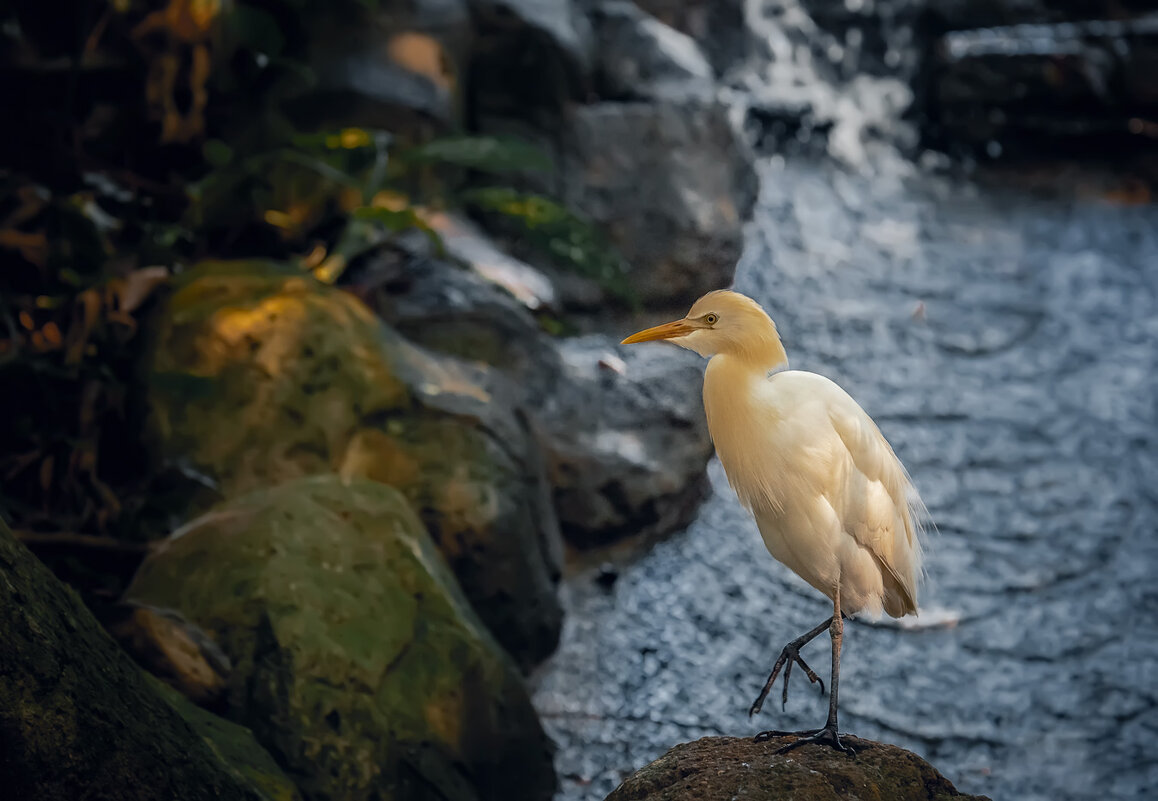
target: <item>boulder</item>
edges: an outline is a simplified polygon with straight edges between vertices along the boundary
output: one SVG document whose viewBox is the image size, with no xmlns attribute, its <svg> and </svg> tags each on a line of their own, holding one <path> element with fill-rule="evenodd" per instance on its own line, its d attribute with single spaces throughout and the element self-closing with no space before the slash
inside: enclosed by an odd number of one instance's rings
<svg viewBox="0 0 1158 801">
<path fill-rule="evenodd" d="M 211 502 L 311 474 L 338 472 L 347 477 L 367 476 L 399 488 L 416 508 L 482 618 L 521 665 L 531 666 L 554 650 L 563 617 L 555 591 L 561 568 L 561 547 L 542 458 L 502 374 L 415 347 L 389 328 L 356 298 L 278 264 L 210 263 L 183 275 L 161 310 L 151 346 L 148 400 L 155 448 L 160 458 L 199 476 L 214 489 L 178 508 L 179 513 L 205 509 Z"/>
<path fill-rule="evenodd" d="M 73 591 L 56 579 L 11 533 L 0 518 L 0 664 L 0 770 L 5 798 L 68 801 L 79 799 L 130 801 L 292 801 L 299 796 L 291 783 L 243 729 L 223 722 L 213 733 L 188 720 L 163 697 L 161 685 L 151 681 L 107 635 Z"/>
<path fill-rule="evenodd" d="M 614 100 L 635 99 L 654 99 L 669 94 L 682 95 L 692 87 L 709 96 L 714 88 L 714 74 L 710 63 L 693 38 L 664 24 L 627 0 L 603 3 L 594 10 L 593 17 L 598 46 L 597 89 L 601 97 Z"/>
<path fill-rule="evenodd" d="M 422 525 L 400 492 L 377 482 L 318 475 L 242 496 L 189 523 L 162 543 L 143 564 L 126 596 L 146 604 L 175 608 L 214 637 L 233 663 L 228 692 L 230 717 L 246 725 L 295 779 L 307 799 L 333 801 L 424 798 L 464 801 L 478 799 L 549 800 L 555 786 L 550 743 L 542 731 L 517 669 L 479 621 Z"/>
<path fill-rule="evenodd" d="M 607 797 L 606 801 L 691 801 L 701 799 L 732 799 L 736 801 L 777 801 L 788 798 L 798 801 L 834 801 L 871 798 L 892 801 L 987 801 L 986 797 L 960 794 L 936 769 L 915 754 L 890 745 L 844 735 L 843 740 L 858 750 L 853 758 L 824 746 L 806 746 L 780 756 L 774 752 L 793 738 L 775 738 L 758 744 L 750 738 L 709 737 L 674 747 L 656 761 L 634 773 Z"/>
<path fill-rule="evenodd" d="M 747 26 L 745 14 L 745 0 L 635 0 L 635 4 L 664 23 L 692 37 L 706 52 L 718 75 L 722 75 L 732 68 L 742 63 L 752 52 L 752 35 Z"/>
<path fill-rule="evenodd" d="M 470 104 L 474 115 L 493 115 L 525 119 L 554 120 L 569 103 L 584 98 L 589 91 L 593 58 L 593 40 L 590 22 L 570 0 L 468 0 L 476 37 L 469 73 Z"/>
<path fill-rule="evenodd" d="M 708 290 L 729 286 L 743 245 L 742 226 L 754 204 L 757 188 L 750 151 L 730 119 L 729 106 L 720 100 L 692 95 L 666 98 L 655 102 L 597 103 L 576 108 L 562 148 L 561 190 L 566 203 L 602 225 L 630 265 L 629 281 L 643 304 L 652 307 L 686 306 Z"/>
<path fill-rule="evenodd" d="M 669 346 L 619 348 L 614 337 L 593 335 L 555 340 L 542 331 L 531 314 L 513 297 L 475 274 L 437 260 L 415 259 L 374 305 L 405 336 L 427 347 L 493 365 L 510 375 L 532 420 L 544 452 L 556 510 L 564 536 L 573 545 L 584 549 L 628 536 L 656 536 L 680 529 L 690 521 L 707 490 L 706 465 L 713 452 L 701 404 L 702 362 L 695 354 Z"/>
<path fill-rule="evenodd" d="M 314 77 L 308 92 L 291 103 L 292 112 L 310 127 L 329 129 L 349 125 L 386 129 L 401 134 L 427 131 L 431 125 L 442 130 L 456 128 L 461 121 L 464 86 L 473 41 L 470 14 L 465 0 L 386 0 L 369 7 L 343 6 L 339 12 L 315 8 L 309 20 L 310 64 Z"/>
<path fill-rule="evenodd" d="M 1158 127 L 1149 121 L 1158 109 L 1158 91 L 1150 77 L 1158 70 L 1158 16 L 1134 19 L 1023 25 L 950 32 L 943 37 L 932 62 L 926 100 L 929 115 L 947 139 L 975 146 L 995 156 L 1012 149 L 1037 154 L 1046 142 L 1061 147 L 1084 140 L 1101 140 L 1121 150 L 1122 146 L 1149 149 L 1158 135 Z"/>
<path fill-rule="evenodd" d="M 562 368 L 558 389 L 535 404 L 544 434 L 555 504 L 565 538 L 573 545 L 583 548 L 605 544 L 629 536 L 658 536 L 684 527 L 690 522 L 709 489 L 706 466 L 713 452 L 702 408 L 702 360 L 694 354 L 671 346 L 620 348 L 613 337 L 592 335 L 560 341 Z"/>
</svg>

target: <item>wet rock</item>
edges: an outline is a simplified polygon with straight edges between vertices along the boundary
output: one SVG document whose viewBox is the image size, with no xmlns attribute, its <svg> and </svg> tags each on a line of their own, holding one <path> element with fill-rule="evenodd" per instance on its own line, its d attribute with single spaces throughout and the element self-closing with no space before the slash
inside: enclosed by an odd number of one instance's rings
<svg viewBox="0 0 1158 801">
<path fill-rule="evenodd" d="M 77 597 L 18 542 L 0 518 L 0 662 L 0 770 L 5 798 L 67 801 L 79 798 L 122 799 L 126 801 L 184 800 L 291 801 L 297 793 L 268 757 L 249 750 L 246 764 L 263 766 L 250 773 L 231 761 L 236 752 L 220 748 L 216 739 L 207 743 L 162 696 L 158 687 L 116 646 Z M 242 736 L 235 726 L 230 734 Z"/>
<path fill-rule="evenodd" d="M 854 759 L 826 747 L 806 746 L 781 756 L 774 751 L 794 738 L 774 738 L 758 744 L 750 738 L 710 737 L 677 746 L 659 759 L 636 772 L 607 797 L 607 801 L 687 801 L 710 798 L 744 801 L 770 801 L 790 797 L 799 801 L 836 801 L 840 799 L 879 798 L 891 801 L 945 801 L 955 799 L 982 801 L 986 797 L 959 794 L 951 783 L 920 757 L 892 745 L 846 736 L 844 741 L 858 750 Z"/>
<path fill-rule="evenodd" d="M 165 306 L 153 336 L 148 399 L 158 457 L 200 475 L 215 489 L 191 500 L 188 509 L 199 510 L 218 500 L 307 475 L 328 472 L 370 477 L 401 489 L 421 515 L 479 614 L 521 665 L 529 666 L 552 652 L 563 616 L 555 593 L 562 552 L 541 455 L 520 413 L 508 382 L 497 372 L 415 347 L 385 325 L 351 295 L 323 285 L 277 264 L 213 263 L 184 274 Z"/>
<path fill-rule="evenodd" d="M 375 305 L 390 323 L 409 338 L 430 348 L 491 364 L 510 375 L 531 418 L 546 460 L 556 510 L 565 539 L 580 548 L 603 544 L 627 536 L 665 534 L 687 523 L 706 493 L 705 466 L 712 451 L 701 406 L 702 364 L 698 356 L 671 346 L 618 349 L 615 338 L 598 335 L 555 340 L 540 329 L 534 317 L 511 296 L 469 272 L 436 260 L 415 260 L 406 273 L 407 281 L 395 284 L 396 294 L 382 293 Z"/>
<path fill-rule="evenodd" d="M 924 3 L 923 12 L 932 28 L 937 31 L 973 29 L 1030 23 L 1047 23 L 1096 19 L 1121 19 L 1141 15 L 1154 10 L 1152 0 L 1068 0 L 1062 3 L 1045 0 L 938 0 Z"/>
<path fill-rule="evenodd" d="M 353 124 L 399 132 L 453 127 L 460 121 L 460 105 L 474 36 L 466 0 L 421 0 L 415 3 L 389 0 L 370 9 L 356 7 L 346 8 L 339 14 L 316 11 L 311 21 L 311 67 L 316 78 L 308 94 L 293 101 L 292 110 L 309 125 L 324 128 Z"/>
<path fill-rule="evenodd" d="M 645 305 L 657 307 L 688 305 L 707 290 L 729 286 L 742 245 L 742 225 L 754 202 L 756 187 L 749 150 L 731 121 L 728 105 L 716 99 L 688 96 L 647 103 L 599 103 L 576 108 L 562 150 L 562 193 L 567 203 L 603 226 L 630 265 L 630 283 Z"/>
<path fill-rule="evenodd" d="M 477 39 L 470 67 L 471 106 L 475 115 L 493 115 L 527 119 L 554 119 L 566 105 L 585 96 L 589 90 L 593 56 L 593 40 L 590 22 L 570 0 L 547 2 L 540 0 L 468 0 Z"/>
<path fill-rule="evenodd" d="M 697 355 L 672 347 L 618 348 L 611 337 L 594 335 L 561 341 L 562 373 L 557 390 L 536 403 L 545 438 L 556 507 L 565 538 L 581 548 L 599 545 L 628 536 L 665 534 L 687 524 L 708 492 L 705 468 L 713 451 L 702 409 L 702 363 Z"/>
<path fill-rule="evenodd" d="M 684 94 L 692 87 L 710 95 L 714 84 L 714 75 L 711 65 L 693 38 L 666 25 L 627 0 L 601 3 L 595 10 L 593 16 L 598 44 L 598 92 L 606 99 L 644 99 L 661 97 L 668 94 Z"/>
<path fill-rule="evenodd" d="M 705 50 L 717 74 L 722 75 L 730 69 L 742 63 L 752 50 L 750 32 L 746 25 L 744 0 L 635 0 L 635 4 L 664 23 L 690 36 Z"/>
<path fill-rule="evenodd" d="M 240 497 L 187 524 L 146 559 L 127 594 L 135 600 L 176 609 L 214 635 L 235 666 L 229 684 L 230 717 L 251 727 L 255 735 L 293 775 L 307 797 L 347 801 L 412 797 L 420 791 L 447 801 L 475 799 L 550 799 L 554 786 L 550 744 L 542 732 L 516 668 L 478 620 L 417 517 L 399 492 L 377 482 L 318 475 Z"/>
<path fill-rule="evenodd" d="M 1053 140 L 1059 147 L 1075 141 L 1104 139 L 1148 149 L 1158 136 L 1158 128 L 1146 121 L 1158 106 L 1158 93 L 1149 77 L 1158 69 L 1158 17 L 1134 19 L 1009 26 L 947 33 L 939 45 L 929 105 L 936 124 L 943 129 L 947 138 L 987 148 L 993 157 L 1009 148 L 1038 149 L 1043 141 Z"/>
</svg>

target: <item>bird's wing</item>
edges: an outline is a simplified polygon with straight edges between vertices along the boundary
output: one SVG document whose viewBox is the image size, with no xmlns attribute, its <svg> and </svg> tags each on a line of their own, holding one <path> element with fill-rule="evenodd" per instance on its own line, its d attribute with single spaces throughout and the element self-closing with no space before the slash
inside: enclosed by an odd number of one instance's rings
<svg viewBox="0 0 1158 801">
<path fill-rule="evenodd" d="M 885 610 L 894 617 L 916 611 L 917 586 L 921 575 L 921 527 L 923 507 L 903 466 L 876 425 L 864 410 L 834 384 L 838 392 L 827 399 L 828 417 L 847 454 L 839 485 L 829 499 L 840 517 L 845 531 L 871 552 L 880 565 L 886 579 Z"/>
</svg>

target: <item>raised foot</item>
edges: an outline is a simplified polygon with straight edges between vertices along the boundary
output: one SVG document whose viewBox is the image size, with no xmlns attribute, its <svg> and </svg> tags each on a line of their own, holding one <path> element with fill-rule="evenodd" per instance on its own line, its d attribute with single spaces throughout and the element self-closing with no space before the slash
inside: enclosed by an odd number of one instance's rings
<svg viewBox="0 0 1158 801">
<path fill-rule="evenodd" d="M 842 742 L 835 726 L 827 726 L 816 732 L 808 734 L 778 749 L 776 754 L 783 754 L 805 745 L 815 744 L 827 746 L 846 754 L 855 755 L 855 750 L 850 746 Z"/>
<path fill-rule="evenodd" d="M 798 664 L 805 672 L 811 683 L 820 684 L 820 692 L 823 696 L 825 689 L 824 682 L 807 664 L 799 654 L 799 648 L 794 641 L 783 648 L 762 690 L 749 709 L 749 717 L 758 714 L 771 690 L 782 668 L 784 672 L 781 698 L 783 707 L 787 704 L 789 680 L 794 664 Z"/>
</svg>

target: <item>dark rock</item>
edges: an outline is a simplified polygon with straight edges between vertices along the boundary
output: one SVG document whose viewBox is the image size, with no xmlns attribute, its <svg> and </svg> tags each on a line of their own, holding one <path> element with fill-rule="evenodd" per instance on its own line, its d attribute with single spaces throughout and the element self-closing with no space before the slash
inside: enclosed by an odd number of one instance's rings
<svg viewBox="0 0 1158 801">
<path fill-rule="evenodd" d="M 742 246 L 742 226 L 755 200 L 756 184 L 748 148 L 730 119 L 729 105 L 714 99 L 688 96 L 649 103 L 600 103 L 576 108 L 562 148 L 562 191 L 566 202 L 606 228 L 610 238 L 630 264 L 630 283 L 645 305 L 656 307 L 688 305 L 706 291 L 729 286 Z"/>
<path fill-rule="evenodd" d="M 959 794 L 952 784 L 919 756 L 890 745 L 845 735 L 844 741 L 858 750 L 853 758 L 824 746 L 806 746 L 780 756 L 775 751 L 795 738 L 787 737 L 756 743 L 750 738 L 709 737 L 676 746 L 664 756 L 633 774 L 608 796 L 606 801 L 691 801 L 695 799 L 733 799 L 737 801 L 776 801 L 787 797 L 801 801 L 838 801 L 842 799 L 876 798 L 891 801 L 947 801 L 951 799 L 983 801 L 985 797 Z"/>
<path fill-rule="evenodd" d="M 978 146 L 994 157 L 1009 149 L 1039 150 L 1043 141 L 1052 141 L 1057 148 L 1081 140 L 1115 142 L 1119 145 L 1151 148 L 1158 132 L 1148 121 L 1158 110 L 1158 91 L 1150 78 L 1158 69 L 1158 16 L 1129 20 L 1023 25 L 946 33 L 936 55 L 928 108 L 946 138 Z"/>
<path fill-rule="evenodd" d="M 681 95 L 694 88 L 710 95 L 715 84 L 712 67 L 694 39 L 664 24 L 627 0 L 601 3 L 593 14 L 598 45 L 598 92 L 606 99 L 643 99 L 656 98 L 673 93 Z"/>
<path fill-rule="evenodd" d="M 292 112 L 310 126 L 320 128 L 354 124 L 402 133 L 455 127 L 461 119 L 461 100 L 473 37 L 466 0 L 421 0 L 417 3 L 390 0 L 376 5 L 373 11 L 355 6 L 343 9 L 342 14 L 320 13 L 310 21 L 310 63 L 316 79 L 308 93 L 292 102 Z"/>
<path fill-rule="evenodd" d="M 927 24 L 937 33 L 948 31 L 1033 23 L 1048 23 L 1097 19 L 1124 19 L 1154 11 L 1153 0 L 1068 0 L 1061 2 L 1046 0 L 937 0 L 921 4 Z"/>
<path fill-rule="evenodd" d="M 598 335 L 556 340 L 541 330 L 533 317 L 514 298 L 472 273 L 435 260 L 414 261 L 395 294 L 382 293 L 374 306 L 406 337 L 433 349 L 490 364 L 507 372 L 532 420 L 547 463 L 555 508 L 564 536 L 575 546 L 588 547 L 632 535 L 661 536 L 687 524 L 707 491 L 705 467 L 712 451 L 701 406 L 702 366 L 697 356 L 670 346 L 619 349 L 614 338 Z"/>
<path fill-rule="evenodd" d="M 0 774 L 5 798 L 68 801 L 81 798 L 126 801 L 167 801 L 235 799 L 239 801 L 293 801 L 297 793 L 269 758 L 254 745 L 244 761 L 255 770 L 241 769 L 232 759 L 239 749 L 225 748 L 213 737 L 209 743 L 161 695 L 157 687 L 113 642 L 77 597 L 17 542 L 0 519 L 0 688 Z M 248 733 L 224 723 L 230 736 L 243 740 Z"/>
<path fill-rule="evenodd" d="M 593 38 L 590 24 L 570 0 L 468 0 L 477 39 L 469 71 L 471 112 L 477 116 L 493 115 L 527 119 L 556 121 L 561 110 L 572 101 L 584 98 L 589 90 L 593 56 Z"/>
<path fill-rule="evenodd" d="M 562 372 L 557 391 L 534 403 L 544 434 L 557 513 L 566 540 L 580 547 L 590 547 L 633 535 L 653 536 L 676 530 L 688 524 L 708 490 L 705 467 L 713 451 L 701 405 L 702 365 L 698 355 L 673 347 L 619 348 L 612 337 L 594 335 L 560 341 Z"/>
<path fill-rule="evenodd" d="M 306 475 L 336 471 L 347 477 L 367 476 L 399 488 L 419 512 L 479 613 L 520 664 L 529 667 L 554 650 L 563 616 L 555 591 L 561 568 L 561 546 L 541 454 L 517 408 L 517 399 L 500 373 L 416 347 L 385 326 L 356 298 L 279 265 L 210 263 L 183 275 L 160 315 L 160 325 L 153 335 L 148 401 L 158 456 L 201 473 L 218 491 L 190 500 L 189 511 L 199 511 L 218 500 Z"/>
<path fill-rule="evenodd" d="M 746 24 L 744 0 L 635 0 L 635 4 L 664 23 L 690 36 L 705 50 L 717 74 L 722 75 L 732 68 L 741 64 L 753 51 L 751 34 Z"/>
<path fill-rule="evenodd" d="M 143 565 L 127 595 L 145 603 L 175 608 L 215 636 L 235 666 L 229 682 L 230 716 L 246 724 L 298 781 L 308 798 L 341 801 L 427 797 L 456 801 L 477 799 L 547 801 L 555 788 L 550 743 L 542 731 L 517 670 L 478 620 L 422 525 L 400 493 L 377 482 L 318 475 L 240 497 L 191 522 L 162 543 Z"/>
</svg>

